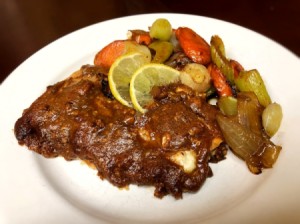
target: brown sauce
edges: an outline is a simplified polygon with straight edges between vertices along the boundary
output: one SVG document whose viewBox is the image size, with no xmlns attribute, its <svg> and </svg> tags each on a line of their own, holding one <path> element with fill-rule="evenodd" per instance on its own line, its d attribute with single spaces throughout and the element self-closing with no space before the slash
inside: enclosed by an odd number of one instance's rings
<svg viewBox="0 0 300 224">
<path fill-rule="evenodd" d="M 68 79 L 48 87 L 45 93 L 36 100 L 23 114 L 15 124 L 15 134 L 20 145 L 25 145 L 30 149 L 48 158 L 62 156 L 67 160 L 80 159 L 87 161 L 97 168 L 99 176 L 108 180 L 116 186 L 123 188 L 131 184 L 144 185 L 153 185 L 155 189 L 154 195 L 161 198 L 169 193 L 176 198 L 181 198 L 183 192 L 189 191 L 193 192 L 198 190 L 202 185 L 207 177 L 211 176 L 209 164 L 212 154 L 210 149 L 213 139 L 223 137 L 216 123 L 215 115 L 219 110 L 205 102 L 204 98 L 181 84 L 176 84 L 158 89 L 155 94 L 155 102 L 148 107 L 148 112 L 142 115 L 132 109 L 122 105 L 111 97 L 102 87 L 105 77 L 98 72 L 97 67 L 84 66 L 79 73 Z M 192 155 L 196 155 L 196 168 L 188 173 L 181 166 L 170 159 L 174 154 L 183 151 L 193 151 Z"/>
</svg>

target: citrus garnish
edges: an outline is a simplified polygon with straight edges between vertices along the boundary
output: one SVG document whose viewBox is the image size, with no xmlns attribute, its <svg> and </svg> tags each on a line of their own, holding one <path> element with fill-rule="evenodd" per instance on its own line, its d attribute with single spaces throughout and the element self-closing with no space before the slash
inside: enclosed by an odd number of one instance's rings
<svg viewBox="0 0 300 224">
<path fill-rule="evenodd" d="M 151 58 L 140 53 L 132 53 L 126 54 L 117 58 L 110 68 L 108 76 L 109 86 L 113 96 L 121 103 L 126 106 L 132 107 L 129 91 L 130 82 L 131 78 L 136 70 L 141 67 L 141 66 L 150 62 Z"/>
<path fill-rule="evenodd" d="M 154 86 L 164 86 L 179 81 L 180 76 L 180 72 L 168 66 L 161 64 L 150 63 L 145 65 L 144 65 L 137 70 L 134 74 L 131 79 L 130 86 L 130 95 L 131 101 L 135 109 L 142 113 L 146 112 L 145 106 L 153 101 L 153 98 L 151 94 L 151 91 Z"/>
</svg>

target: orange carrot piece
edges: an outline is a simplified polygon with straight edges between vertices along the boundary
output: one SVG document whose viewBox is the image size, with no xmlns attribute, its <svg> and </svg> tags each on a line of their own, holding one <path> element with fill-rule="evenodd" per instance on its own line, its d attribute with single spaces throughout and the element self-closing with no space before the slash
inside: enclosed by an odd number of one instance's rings
<svg viewBox="0 0 300 224">
<path fill-rule="evenodd" d="M 176 37 L 179 42 L 181 47 L 186 55 L 194 62 L 199 63 L 205 65 L 209 64 L 211 61 L 211 56 L 210 47 L 209 45 L 204 39 L 191 29 L 186 27 L 179 27 L 175 32 Z"/>
<path fill-rule="evenodd" d="M 106 71 L 108 72 L 111 66 L 116 59 L 117 58 L 123 54 L 125 49 L 125 41 L 123 40 L 117 40 L 112 42 L 99 51 L 96 55 L 94 59 L 94 64 L 101 67 Z"/>
<path fill-rule="evenodd" d="M 243 71 L 244 71 L 244 69 L 242 65 L 238 62 L 234 60 L 232 60 L 231 58 L 230 63 L 234 70 L 234 78 L 237 78 L 240 72 Z"/>
<path fill-rule="evenodd" d="M 139 44 L 143 44 L 148 46 L 152 41 L 152 38 L 150 36 L 149 32 L 148 32 L 141 30 L 130 30 L 131 34 L 132 35 L 130 39 L 138 43 Z"/>
<path fill-rule="evenodd" d="M 225 76 L 217 66 L 213 64 L 211 64 L 208 68 L 208 70 L 211 76 L 212 82 L 217 91 L 218 95 L 221 96 L 231 96 L 233 95 L 232 90 L 230 86 L 227 81 L 226 77 Z"/>
</svg>

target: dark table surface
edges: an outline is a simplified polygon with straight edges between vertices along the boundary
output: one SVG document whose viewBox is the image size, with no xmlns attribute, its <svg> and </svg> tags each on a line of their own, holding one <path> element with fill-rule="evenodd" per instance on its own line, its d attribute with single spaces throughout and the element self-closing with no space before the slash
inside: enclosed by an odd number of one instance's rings
<svg viewBox="0 0 300 224">
<path fill-rule="evenodd" d="M 114 18 L 137 14 L 160 12 L 167 12 L 193 14 L 198 15 L 216 18 L 240 25 L 258 32 L 276 41 L 300 57 L 300 0 L 253 0 L 235 1 L 217 0 L 213 1 L 189 0 L 98 0 L 71 0 L 0 0 L 0 26 L 1 30 L 0 41 L 0 83 L 21 63 L 27 58 L 40 49 L 53 41 L 73 31 L 92 24 Z"/>
</svg>

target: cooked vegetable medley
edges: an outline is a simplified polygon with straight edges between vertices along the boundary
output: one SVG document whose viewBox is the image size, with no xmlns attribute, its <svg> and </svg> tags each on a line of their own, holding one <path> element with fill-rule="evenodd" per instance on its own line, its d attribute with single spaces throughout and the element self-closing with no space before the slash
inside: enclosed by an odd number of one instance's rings
<svg viewBox="0 0 300 224">
<path fill-rule="evenodd" d="M 94 64 L 100 66 L 107 75 L 110 82 L 110 86 L 114 86 L 112 93 L 116 99 L 126 106 L 133 107 L 143 114 L 153 101 L 152 90 L 155 86 L 167 85 L 173 82 L 179 82 L 200 93 L 204 94 L 208 100 L 214 97 L 217 101 L 216 106 L 220 111 L 217 117 L 218 123 L 228 146 L 238 157 L 245 161 L 250 171 L 255 174 L 261 173 L 263 168 L 271 168 L 276 161 L 281 150 L 281 146 L 278 146 L 271 142 L 270 138 L 275 135 L 280 126 L 282 118 L 282 110 L 280 105 L 272 101 L 260 73 L 255 69 L 245 70 L 239 62 L 228 57 L 223 40 L 217 35 L 213 35 L 209 43 L 193 30 L 187 27 L 174 28 L 168 20 L 161 18 L 154 21 L 148 30 L 129 30 L 128 39 L 114 41 L 102 49 L 95 57 Z M 132 58 L 140 58 L 140 62 L 136 63 Z M 123 84 L 124 88 L 117 89 Z M 122 62 L 125 66 L 121 66 Z"/>
</svg>

